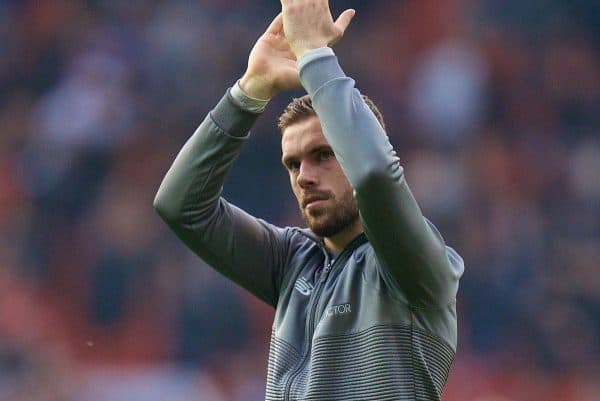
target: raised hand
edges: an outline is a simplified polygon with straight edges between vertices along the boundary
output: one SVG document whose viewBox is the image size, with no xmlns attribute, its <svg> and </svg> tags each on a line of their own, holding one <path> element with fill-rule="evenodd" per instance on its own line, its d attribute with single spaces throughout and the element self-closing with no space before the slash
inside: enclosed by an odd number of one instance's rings
<svg viewBox="0 0 600 401">
<path fill-rule="evenodd" d="M 254 98 L 268 100 L 280 91 L 294 89 L 300 87 L 299 73 L 296 64 L 296 57 L 292 51 L 284 35 L 282 14 L 279 14 L 272 22 L 265 32 L 256 42 L 249 57 L 247 70 L 239 82 L 241 89 L 248 95 Z"/>
<path fill-rule="evenodd" d="M 299 58 L 308 50 L 326 46 L 331 46 L 340 40 L 355 14 L 355 10 L 351 9 L 345 10 L 334 23 L 330 10 L 328 0 L 281 0 L 285 36 L 296 58 Z"/>
</svg>

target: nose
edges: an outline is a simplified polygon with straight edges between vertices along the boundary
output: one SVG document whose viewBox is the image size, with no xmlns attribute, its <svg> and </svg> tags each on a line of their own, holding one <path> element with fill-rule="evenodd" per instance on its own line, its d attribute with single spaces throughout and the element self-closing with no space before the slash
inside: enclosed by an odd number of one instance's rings
<svg viewBox="0 0 600 401">
<path fill-rule="evenodd" d="M 298 185 L 302 188 L 307 188 L 315 186 L 318 182 L 318 177 L 316 169 L 309 161 L 302 161 L 300 164 L 299 171 L 296 179 Z"/>
</svg>

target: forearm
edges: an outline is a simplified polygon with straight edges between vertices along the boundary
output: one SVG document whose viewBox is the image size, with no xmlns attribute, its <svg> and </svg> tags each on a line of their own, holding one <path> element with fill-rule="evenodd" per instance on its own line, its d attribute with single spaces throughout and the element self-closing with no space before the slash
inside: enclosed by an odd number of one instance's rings
<svg viewBox="0 0 600 401">
<path fill-rule="evenodd" d="M 276 303 L 285 252 L 285 231 L 253 217 L 221 198 L 222 185 L 247 136 L 249 128 L 258 115 L 242 109 L 228 93 L 211 112 L 182 148 L 163 180 L 154 201 L 154 206 L 160 216 L 188 247 L 214 268 L 271 305 Z"/>
<path fill-rule="evenodd" d="M 362 98 L 361 94 L 354 86 L 354 81 L 344 74 L 331 50 L 320 49 L 306 54 L 299 62 L 301 81 L 312 99 L 314 107 L 320 119 L 324 134 L 332 148 L 341 167 L 355 191 L 355 196 L 365 231 L 376 253 L 384 274 L 410 298 L 416 302 L 432 303 L 448 302 L 453 298 L 459 273 L 449 262 L 446 248 L 440 236 L 425 220 L 405 181 L 402 166 L 383 128 Z"/>
<path fill-rule="evenodd" d="M 192 223 L 210 213 L 216 206 L 225 177 L 247 137 L 248 132 L 258 115 L 244 110 L 235 103 L 228 92 L 209 114 L 181 149 L 162 182 L 155 198 L 154 205 L 158 212 L 165 220 L 181 223 Z"/>
<path fill-rule="evenodd" d="M 327 140 L 332 147 L 345 174 L 355 189 L 359 189 L 371 174 L 378 172 L 385 173 L 390 165 L 397 165 L 398 160 L 383 128 L 363 100 L 359 91 L 354 87 L 355 83 L 353 79 L 347 77 L 339 65 L 333 51 L 329 48 L 320 48 L 307 53 L 299 62 L 301 81 L 311 98 Z"/>
</svg>

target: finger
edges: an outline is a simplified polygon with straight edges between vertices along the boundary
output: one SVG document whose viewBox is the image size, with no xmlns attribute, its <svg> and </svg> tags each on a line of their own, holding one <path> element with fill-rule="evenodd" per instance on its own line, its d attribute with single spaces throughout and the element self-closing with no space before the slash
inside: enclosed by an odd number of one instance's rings
<svg viewBox="0 0 600 401">
<path fill-rule="evenodd" d="M 341 14 L 335 22 L 334 24 L 340 31 L 343 34 L 348 26 L 355 15 L 356 11 L 353 9 L 347 9 Z"/>
<path fill-rule="evenodd" d="M 277 34 L 281 33 L 283 29 L 283 18 L 282 13 L 279 13 L 273 20 L 269 26 L 266 31 L 266 33 Z"/>
</svg>

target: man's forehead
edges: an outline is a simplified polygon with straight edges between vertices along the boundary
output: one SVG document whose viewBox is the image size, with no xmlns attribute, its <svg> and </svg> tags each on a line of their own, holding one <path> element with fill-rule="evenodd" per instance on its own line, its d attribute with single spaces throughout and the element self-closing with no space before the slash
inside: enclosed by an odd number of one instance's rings
<svg viewBox="0 0 600 401">
<path fill-rule="evenodd" d="M 282 137 L 282 150 L 283 154 L 310 151 L 308 150 L 323 146 L 328 146 L 328 143 L 323 134 L 318 118 L 312 117 L 287 127 L 284 131 Z"/>
</svg>

